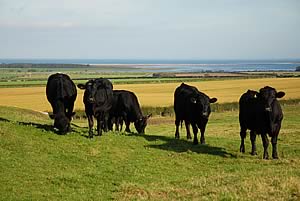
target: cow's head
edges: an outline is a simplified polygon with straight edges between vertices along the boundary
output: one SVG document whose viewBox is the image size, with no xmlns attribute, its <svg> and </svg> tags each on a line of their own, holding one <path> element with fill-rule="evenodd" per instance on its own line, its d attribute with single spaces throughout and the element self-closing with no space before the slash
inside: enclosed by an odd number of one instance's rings
<svg viewBox="0 0 300 201">
<path fill-rule="evenodd" d="M 286 94 L 283 92 L 277 92 L 276 89 L 275 89 L 271 87 L 267 86 L 265 87 L 260 89 L 259 91 L 258 98 L 263 102 L 265 109 L 265 111 L 270 112 L 272 111 L 272 105 L 276 98 L 281 98 Z"/>
<path fill-rule="evenodd" d="M 139 134 L 144 134 L 145 132 L 145 127 L 146 129 L 148 119 L 153 115 L 151 113 L 150 115 L 144 116 L 143 117 L 139 119 L 134 122 L 134 125 L 136 129 Z"/>
<path fill-rule="evenodd" d="M 210 108 L 210 103 L 215 103 L 217 100 L 217 98 L 210 98 L 207 96 L 203 94 L 199 94 L 198 96 L 192 97 L 190 99 L 191 102 L 195 107 L 198 113 L 199 112 L 200 112 L 202 117 L 207 118 L 209 117 L 211 111 Z"/>
<path fill-rule="evenodd" d="M 95 101 L 95 96 L 97 92 L 97 87 L 96 83 L 94 79 L 92 79 L 90 80 L 84 84 L 79 84 L 76 86 L 80 89 L 85 90 L 84 95 L 84 102 L 87 103 L 95 103 L 96 99 Z"/>
<path fill-rule="evenodd" d="M 99 78 L 97 79 L 92 79 L 87 82 L 85 83 L 87 84 L 79 84 L 76 86 L 80 89 L 85 90 L 84 97 L 84 103 L 96 103 L 98 100 L 99 102 L 103 101 L 104 97 L 98 94 L 101 89 L 111 90 L 113 89 L 112 84 L 110 81 L 104 78 Z"/>
<path fill-rule="evenodd" d="M 49 114 L 50 118 L 53 119 L 54 119 L 54 128 L 58 130 L 59 132 L 63 134 L 69 132 L 71 130 L 70 125 L 70 118 L 68 118 L 65 114 L 61 113 L 61 114 L 59 113 L 57 114 Z"/>
</svg>

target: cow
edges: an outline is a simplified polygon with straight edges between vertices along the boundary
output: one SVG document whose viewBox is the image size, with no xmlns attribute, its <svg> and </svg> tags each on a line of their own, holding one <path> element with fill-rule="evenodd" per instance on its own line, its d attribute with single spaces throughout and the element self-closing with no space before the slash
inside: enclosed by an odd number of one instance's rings
<svg viewBox="0 0 300 201">
<path fill-rule="evenodd" d="M 109 112 L 112 106 L 113 96 L 113 86 L 111 82 L 107 79 L 103 78 L 99 78 L 97 79 L 92 79 L 84 84 L 79 84 L 76 86 L 80 89 L 85 90 L 84 93 L 83 101 L 85 105 L 85 112 L 88 119 L 89 131 L 89 138 L 93 138 L 94 116 L 97 120 L 97 133 L 100 137 L 102 134 L 102 128 L 106 133 L 108 125 Z"/>
<path fill-rule="evenodd" d="M 116 127 L 118 131 L 118 124 L 121 124 L 122 127 L 122 123 L 124 120 L 126 126 L 125 131 L 131 133 L 130 127 L 130 123 L 133 122 L 135 127 L 135 128 L 139 134 L 144 134 L 148 119 L 152 116 L 152 114 L 145 116 L 143 115 L 137 98 L 135 94 L 132 92 L 124 90 L 114 90 L 114 102 L 113 111 L 111 111 L 111 113 L 114 117 L 116 120 Z"/>
<path fill-rule="evenodd" d="M 71 131 L 70 123 L 72 118 L 75 114 L 73 111 L 74 107 L 74 103 L 76 99 L 77 95 L 77 91 L 76 87 L 74 83 L 68 75 L 59 73 L 57 73 L 49 76 L 46 87 L 46 93 L 47 99 L 51 105 L 53 110 L 53 114 L 49 114 L 50 118 L 54 120 L 54 128 L 58 130 L 61 134 Z"/>
<path fill-rule="evenodd" d="M 115 131 L 122 131 L 123 123 L 123 119 L 121 115 L 121 112 L 117 109 L 118 105 L 119 97 L 120 93 L 117 92 L 120 90 L 113 90 L 113 103 L 110 111 L 109 112 L 108 129 L 112 131 L 113 130 L 113 126 L 115 123 Z"/>
<path fill-rule="evenodd" d="M 251 154 L 256 156 L 256 135 L 260 134 L 262 139 L 264 150 L 263 158 L 268 160 L 268 148 L 269 142 L 267 134 L 271 137 L 272 149 L 273 147 L 272 154 L 273 159 L 278 159 L 277 146 L 277 140 L 281 126 L 281 124 L 283 117 L 283 113 L 280 105 L 277 98 L 281 98 L 286 94 L 283 92 L 277 92 L 276 89 L 269 86 L 265 86 L 267 87 L 261 88 L 258 92 L 251 90 L 249 90 L 240 97 L 239 104 L 239 112 L 240 134 L 241 139 L 240 152 L 244 153 L 245 149 L 244 140 L 246 136 L 246 132 L 249 128 L 250 132 L 250 136 L 252 147 Z"/>
<path fill-rule="evenodd" d="M 186 130 L 188 139 L 191 139 L 190 129 L 189 125 L 191 124 L 193 129 L 194 137 L 193 144 L 198 144 L 197 134 L 199 128 L 201 133 L 201 139 L 200 137 L 201 144 L 205 144 L 205 137 L 204 135 L 209 116 L 211 112 L 210 103 L 215 103 L 217 100 L 217 98 L 210 98 L 205 94 L 199 91 L 196 87 L 192 86 L 183 83 L 178 87 L 176 89 L 174 95 L 174 100 L 175 122 L 176 129 L 175 134 L 175 138 L 179 139 L 179 124 L 185 121 Z"/>
</svg>

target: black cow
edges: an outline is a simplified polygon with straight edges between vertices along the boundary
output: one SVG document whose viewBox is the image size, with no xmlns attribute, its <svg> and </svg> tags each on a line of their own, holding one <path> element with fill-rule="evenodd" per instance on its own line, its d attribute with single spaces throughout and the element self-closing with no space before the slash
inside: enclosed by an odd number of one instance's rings
<svg viewBox="0 0 300 201">
<path fill-rule="evenodd" d="M 272 156 L 274 159 L 278 159 L 277 148 L 277 140 L 281 126 L 283 115 L 282 110 L 278 101 L 277 98 L 281 98 L 286 94 L 283 92 L 278 92 L 272 87 L 267 86 L 260 89 L 259 92 L 249 90 L 240 97 L 239 104 L 239 111 L 240 133 L 241 140 L 240 151 L 244 153 L 245 151 L 244 141 L 246 134 L 247 129 L 251 130 L 250 131 L 250 136 L 252 147 L 251 155 L 256 155 L 256 146 L 255 142 L 256 138 L 256 134 L 261 134 L 264 149 L 264 153 L 263 158 L 268 160 L 268 148 L 269 142 L 267 134 L 271 137 L 272 147 L 273 147 Z"/>
<path fill-rule="evenodd" d="M 123 124 L 123 120 L 122 113 L 118 108 L 118 105 L 122 105 L 119 102 L 123 101 L 120 99 L 119 101 L 120 94 L 120 90 L 113 90 L 113 103 L 110 111 L 109 114 L 108 128 L 112 131 L 113 130 L 113 126 L 115 123 L 115 131 L 122 131 Z"/>
<path fill-rule="evenodd" d="M 53 110 L 53 114 L 49 115 L 54 121 L 54 128 L 58 129 L 61 133 L 65 133 L 71 130 L 70 128 L 70 124 L 72 117 L 75 113 L 74 111 L 73 113 L 75 99 L 76 101 L 77 93 L 76 86 L 69 76 L 61 73 L 57 73 L 52 75 L 48 78 L 46 89 L 46 93 L 47 99 L 51 105 Z"/>
<path fill-rule="evenodd" d="M 114 102 L 113 111 L 111 111 L 112 119 L 113 117 L 116 121 L 116 128 L 118 131 L 118 124 L 122 124 L 123 120 L 125 123 L 126 127 L 125 131 L 127 132 L 131 132 L 130 129 L 130 123 L 133 122 L 136 129 L 138 133 L 143 134 L 145 133 L 145 129 L 147 125 L 147 121 L 151 115 L 151 114 L 147 116 L 143 116 L 138 100 L 135 94 L 132 92 L 124 90 L 114 90 Z"/>
<path fill-rule="evenodd" d="M 92 138 L 93 136 L 94 116 L 97 120 L 97 129 L 98 135 L 102 136 L 102 128 L 105 132 L 107 131 L 109 112 L 112 106 L 113 96 L 113 86 L 111 82 L 107 79 L 103 78 L 99 78 L 97 79 L 92 79 L 88 81 L 85 85 L 81 84 L 77 84 L 78 88 L 85 90 L 84 94 L 83 101 L 85 105 L 85 112 L 87 116 L 88 120 L 89 128 L 89 137 Z"/>
<path fill-rule="evenodd" d="M 210 103 L 214 103 L 218 100 L 215 98 L 210 98 L 205 94 L 201 92 L 195 87 L 183 83 L 178 87 L 176 89 L 174 95 L 174 101 L 175 121 L 176 129 L 175 134 L 175 138 L 179 138 L 179 126 L 182 121 L 185 121 L 187 136 L 188 139 L 191 139 L 190 129 L 189 125 L 191 124 L 193 129 L 194 137 L 193 143 L 198 145 L 197 133 L 199 128 L 201 132 L 201 144 L 205 144 L 205 139 L 204 135 L 206 126 L 209 116 L 211 112 Z"/>
</svg>

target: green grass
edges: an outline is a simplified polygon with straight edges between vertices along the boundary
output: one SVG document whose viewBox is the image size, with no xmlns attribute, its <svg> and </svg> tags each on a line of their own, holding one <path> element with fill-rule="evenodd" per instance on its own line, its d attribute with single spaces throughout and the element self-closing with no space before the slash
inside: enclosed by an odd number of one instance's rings
<svg viewBox="0 0 300 201">
<path fill-rule="evenodd" d="M 285 115 L 278 143 L 279 160 L 263 160 L 261 138 L 257 138 L 258 156 L 250 156 L 250 141 L 247 135 L 246 154 L 239 153 L 239 135 L 238 110 L 212 113 L 207 129 L 206 138 L 207 145 L 192 145 L 192 141 L 187 141 L 185 135 L 185 129 L 181 128 L 181 140 L 174 140 L 174 122 L 173 117 L 154 117 L 146 129 L 146 135 L 131 134 L 110 132 L 93 139 L 87 139 L 87 122 L 78 120 L 74 121 L 73 132 L 66 135 L 57 135 L 52 130 L 51 122 L 46 115 L 27 110 L 5 107 L 0 107 L 0 200 L 300 200 L 300 131 L 299 120 L 300 104 L 284 104 L 283 109 Z"/>
</svg>

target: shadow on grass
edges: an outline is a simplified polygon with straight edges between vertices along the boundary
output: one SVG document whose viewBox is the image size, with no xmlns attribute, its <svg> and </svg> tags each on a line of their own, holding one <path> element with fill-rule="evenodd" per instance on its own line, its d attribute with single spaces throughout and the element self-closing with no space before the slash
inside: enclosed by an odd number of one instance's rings
<svg viewBox="0 0 300 201">
<path fill-rule="evenodd" d="M 201 154 L 205 154 L 214 155 L 227 158 L 237 158 L 237 156 L 233 154 L 227 152 L 225 148 L 212 146 L 208 145 L 209 144 L 201 145 L 202 144 L 195 145 L 190 141 L 172 138 L 171 137 L 154 135 L 142 135 L 134 133 L 131 133 L 127 135 L 130 136 L 142 137 L 151 142 L 158 141 L 163 141 L 163 143 L 161 144 L 153 144 L 147 145 L 144 147 L 158 149 L 180 153 L 187 152 L 192 152 Z"/>
<path fill-rule="evenodd" d="M 5 122 L 10 122 L 10 120 L 0 117 L 0 121 Z"/>
<path fill-rule="evenodd" d="M 65 135 L 72 132 L 76 133 L 80 133 L 79 132 L 71 128 L 72 129 L 71 132 L 63 133 L 56 130 L 54 128 L 52 125 L 44 124 L 37 123 L 31 122 L 16 122 L 20 125 L 26 126 L 30 126 L 34 127 L 43 131 L 47 131 L 52 132 L 58 135 Z"/>
</svg>

